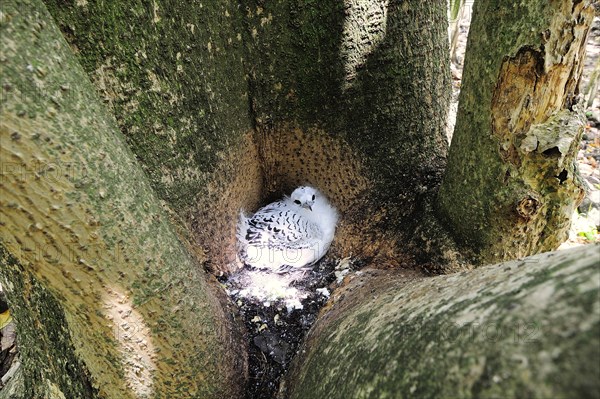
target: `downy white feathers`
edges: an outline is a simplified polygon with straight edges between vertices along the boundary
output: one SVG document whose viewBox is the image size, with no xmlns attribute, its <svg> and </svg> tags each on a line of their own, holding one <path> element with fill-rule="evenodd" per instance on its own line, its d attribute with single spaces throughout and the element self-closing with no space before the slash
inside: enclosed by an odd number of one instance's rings
<svg viewBox="0 0 600 399">
<path fill-rule="evenodd" d="M 289 268 L 300 268 L 314 264 L 326 253 L 333 239 L 338 216 L 336 209 L 331 205 L 323 194 L 313 187 L 301 186 L 294 190 L 290 197 L 285 197 L 260 209 L 254 215 L 247 217 L 241 212 L 237 230 L 238 246 L 240 259 L 247 265 L 257 268 L 270 270 L 281 273 Z"/>
</svg>

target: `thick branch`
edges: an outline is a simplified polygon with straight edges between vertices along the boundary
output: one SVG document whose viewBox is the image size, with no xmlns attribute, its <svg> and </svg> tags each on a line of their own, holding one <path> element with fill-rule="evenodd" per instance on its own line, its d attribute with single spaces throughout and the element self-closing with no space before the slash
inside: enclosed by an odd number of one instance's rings
<svg viewBox="0 0 600 399">
<path fill-rule="evenodd" d="M 281 398 L 355 398 L 408 397 L 431 398 L 537 397 L 595 397 L 599 391 L 600 323 L 599 294 L 597 261 L 600 255 L 600 245 L 541 255 L 477 269 L 470 272 L 413 280 L 386 275 L 370 278 L 370 271 L 354 279 L 336 301 L 326 315 L 317 322 L 291 370 Z"/>
<path fill-rule="evenodd" d="M 472 251 L 477 263 L 482 264 L 509 259 L 554 249 L 566 238 L 572 212 L 583 197 L 583 188 L 577 174 L 575 162 L 583 126 L 573 107 L 582 70 L 587 35 L 594 13 L 592 1 L 532 1 L 498 6 L 497 1 L 476 1 L 465 65 L 465 70 L 456 125 L 446 173 L 439 195 L 438 208 L 440 215 L 461 245 Z"/>
<path fill-rule="evenodd" d="M 16 296 L 30 298 L 40 294 L 38 283 L 51 298 L 31 324 L 17 320 L 20 336 L 35 335 L 37 329 L 44 329 L 49 336 L 68 330 L 75 355 L 89 372 L 89 380 L 101 396 L 110 398 L 157 397 L 225 397 L 239 393 L 243 380 L 245 363 L 243 346 L 208 277 L 179 241 L 140 167 L 124 144 L 115 120 L 100 103 L 92 85 L 42 3 L 35 0 L 4 3 L 2 9 L 2 105 L 0 119 L 0 154 L 3 164 L 0 198 L 2 244 L 17 262 L 1 262 L 8 289 L 14 281 L 15 290 L 7 293 L 16 315 L 31 313 Z M 49 381 L 66 394 L 64 386 L 44 369 L 78 366 L 70 363 L 49 366 L 24 357 L 25 384 L 40 398 Z M 23 267 L 23 278 L 31 279 L 31 284 L 17 285 L 16 267 Z M 54 348 L 37 348 L 48 354 L 45 362 L 59 362 L 50 355 Z M 64 323 L 52 318 L 52 314 L 64 314 Z M 68 397 L 88 397 L 84 392 Z M 60 304 L 55 311 L 49 304 Z"/>
</svg>

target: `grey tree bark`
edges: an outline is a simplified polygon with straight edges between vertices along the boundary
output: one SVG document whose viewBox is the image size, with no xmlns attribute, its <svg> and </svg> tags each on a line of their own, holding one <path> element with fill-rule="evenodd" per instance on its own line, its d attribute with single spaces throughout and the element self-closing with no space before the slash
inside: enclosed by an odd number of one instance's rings
<svg viewBox="0 0 600 399">
<path fill-rule="evenodd" d="M 251 60 L 250 73 L 252 103 L 266 194 L 285 192 L 299 184 L 310 183 L 321 187 L 343 214 L 334 245 L 335 254 L 343 257 L 353 255 L 392 265 L 406 263 L 416 255 L 407 250 L 407 242 L 412 242 L 414 228 L 421 222 L 425 200 L 436 192 L 445 163 L 446 150 L 445 124 L 449 100 L 449 66 L 447 54 L 446 5 L 444 1 L 368 1 L 294 1 L 270 3 L 255 0 L 247 10 Z"/>
<path fill-rule="evenodd" d="M 257 149 L 253 139 L 253 123 L 249 110 L 249 88 L 246 67 L 250 62 L 245 42 L 246 30 L 243 20 L 243 11 L 235 2 L 220 0 L 207 2 L 139 1 L 117 2 L 68 2 L 49 0 L 44 2 L 94 85 L 97 92 L 114 115 L 128 145 L 146 174 L 153 189 L 169 209 L 171 216 L 178 221 L 179 233 L 187 237 L 204 261 L 204 266 L 214 271 L 231 271 L 234 267 L 229 264 L 235 259 L 235 225 L 240 208 L 251 209 L 257 207 L 262 197 L 262 173 Z"/>
<path fill-rule="evenodd" d="M 103 98 L 110 104 L 130 147 L 141 162 L 159 196 L 173 208 L 199 246 L 207 252 L 211 268 L 218 272 L 234 271 L 234 231 L 239 209 L 254 210 L 259 204 L 290 192 L 298 184 L 314 184 L 332 198 L 343 216 L 333 249 L 340 256 L 355 254 L 392 264 L 405 263 L 397 261 L 422 213 L 423 199 L 432 196 L 440 182 L 446 153 L 445 124 L 449 98 L 449 78 L 445 2 L 398 2 L 322 1 L 247 2 L 239 7 L 227 1 L 214 1 L 207 5 L 154 2 L 151 8 L 141 2 L 84 3 L 73 5 L 47 0 L 48 7 Z"/>
<path fill-rule="evenodd" d="M 473 216 L 457 214 L 457 205 L 484 188 L 494 188 L 498 142 L 481 139 L 474 150 L 490 155 L 473 172 L 484 179 L 467 180 L 461 197 L 459 175 L 469 165 L 468 136 L 460 132 L 437 209 L 464 252 L 458 252 L 430 211 L 446 164 L 445 119 L 450 94 L 445 1 L 250 1 L 242 5 L 223 0 L 207 2 L 114 2 L 10 0 L 0 14 L 3 97 L 1 105 L 2 197 L 2 275 L 23 339 L 22 397 L 240 397 L 245 375 L 245 350 L 234 314 L 208 270 L 227 273 L 235 270 L 235 224 L 239 208 L 251 209 L 299 184 L 313 184 L 323 189 L 340 211 L 342 218 L 330 256 L 354 255 L 379 265 L 445 271 L 461 269 L 460 258 L 482 262 L 495 257 L 499 247 L 481 226 L 488 219 L 513 229 L 514 220 L 495 219 L 486 214 L 496 195 L 483 196 Z M 356 310 L 376 304 L 388 312 L 384 302 L 363 303 L 367 289 L 347 290 L 348 305 L 324 315 L 287 385 L 289 395 L 301 397 L 308 383 L 327 391 L 338 376 L 379 371 L 388 354 L 382 352 L 364 371 L 352 362 L 333 367 L 333 373 L 311 374 L 315 350 L 327 350 L 327 332 L 344 335 L 326 320 L 349 320 Z M 405 303 L 423 324 L 416 303 L 435 313 L 445 298 L 456 316 L 467 309 L 462 293 L 472 292 L 475 315 L 485 321 L 489 317 L 473 287 L 500 277 L 489 269 L 477 273 L 415 281 L 411 287 L 393 277 L 373 288 L 394 303 L 403 303 L 396 293 L 401 288 L 432 299 Z M 538 51 L 511 52 L 501 49 L 489 56 L 514 55 L 483 70 L 481 104 L 505 104 L 490 91 L 500 71 L 521 76 L 512 63 Z M 578 74 L 572 62 L 588 20 L 587 1 L 576 3 L 574 11 L 581 11 L 565 65 Z M 573 281 L 575 293 L 551 306 L 580 317 L 579 300 L 589 303 L 588 287 Z M 383 348 L 392 347 L 390 326 L 371 317 L 376 311 L 359 315 L 358 326 L 371 325 Z M 393 362 L 382 386 L 369 382 L 360 391 L 413 390 L 395 379 Z M 485 373 L 510 367 L 491 356 L 489 365 L 474 360 L 474 374 L 483 367 L 482 385 L 497 379 Z M 504 256 L 523 255 L 540 250 L 534 228 L 527 227 L 523 247 Z M 568 279 L 557 265 L 555 276 L 539 271 L 540 279 L 561 293 Z M 573 179 L 563 141 L 547 156 L 551 165 L 559 161 Z M 529 140 L 509 141 L 507 148 L 529 148 L 544 135 L 528 133 Z M 591 312 L 577 331 L 597 332 L 596 307 Z M 416 331 L 408 341 L 426 350 L 433 337 Z M 522 300 L 512 289 L 522 280 L 489 294 Z M 591 276 L 588 263 L 574 262 L 574 278 Z M 483 239 L 469 240 L 461 236 L 472 221 Z M 576 351 L 593 350 L 589 333 L 576 341 Z M 450 393 L 431 379 L 413 388 Z M 366 337 L 344 351 L 368 350 Z M 539 286 L 522 285 L 524 295 L 537 295 Z M 535 374 L 535 383 L 544 393 L 549 381 Z M 432 320 L 433 327 L 447 327 L 449 322 L 441 316 Z M 572 197 L 559 189 L 560 199 L 567 210 Z M 540 358 L 555 341 L 541 341 Z M 458 348 L 471 357 L 469 343 L 461 340 Z M 532 23 L 536 29 L 549 21 L 546 15 Z M 508 21 L 500 21 L 509 36 L 515 32 Z M 328 355 L 339 360 L 337 340 Z M 458 387 L 488 393 L 463 381 Z M 531 227 L 543 224 L 534 211 Z M 555 43 L 557 29 L 550 31 L 550 43 Z M 559 365 L 588 365 L 567 360 Z M 522 43 L 537 36 L 528 32 Z M 347 358 L 362 364 L 362 356 Z"/>
<path fill-rule="evenodd" d="M 595 397 L 600 392 L 598 358 L 600 354 L 600 315 L 597 301 L 599 289 L 597 263 L 600 253 L 597 245 L 560 254 L 553 253 L 487 267 L 474 271 L 426 279 L 368 270 L 337 294 L 310 334 L 280 392 L 282 398 L 326 397 L 330 398 L 429 397 Z M 576 110 L 572 109 L 581 71 L 585 41 L 593 13 L 592 2 L 531 2 L 518 4 L 477 1 L 467 54 L 458 118 L 445 176 L 436 205 L 437 212 L 462 249 L 461 256 L 476 264 L 487 264 L 556 248 L 562 240 L 582 191 L 574 163 L 582 129 Z M 434 231 L 420 225 L 416 233 Z"/>
</svg>

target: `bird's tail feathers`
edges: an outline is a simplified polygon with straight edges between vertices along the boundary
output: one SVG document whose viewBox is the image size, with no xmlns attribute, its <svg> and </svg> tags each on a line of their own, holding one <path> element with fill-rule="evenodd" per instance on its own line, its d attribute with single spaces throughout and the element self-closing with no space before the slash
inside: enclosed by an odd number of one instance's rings
<svg viewBox="0 0 600 399">
<path fill-rule="evenodd" d="M 243 209 L 240 209 L 239 217 L 239 221 L 238 221 L 236 234 L 238 239 L 238 241 L 245 241 L 246 238 L 245 238 L 247 230 L 249 226 L 248 221 L 248 219 Z"/>
</svg>

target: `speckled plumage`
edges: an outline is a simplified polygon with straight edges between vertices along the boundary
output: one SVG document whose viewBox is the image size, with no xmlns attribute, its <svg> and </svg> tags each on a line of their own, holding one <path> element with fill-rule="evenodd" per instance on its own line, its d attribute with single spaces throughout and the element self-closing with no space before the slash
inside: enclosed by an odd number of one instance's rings
<svg viewBox="0 0 600 399">
<path fill-rule="evenodd" d="M 239 220 L 237 233 L 240 259 L 247 265 L 263 269 L 269 269 L 279 272 L 284 271 L 287 267 L 299 268 L 311 265 L 320 259 L 326 252 L 330 245 L 333 238 L 338 217 L 336 210 L 319 191 L 311 187 L 301 187 L 295 189 L 291 196 L 272 203 L 258 210 L 254 215 L 247 217 L 242 213 Z"/>
</svg>

